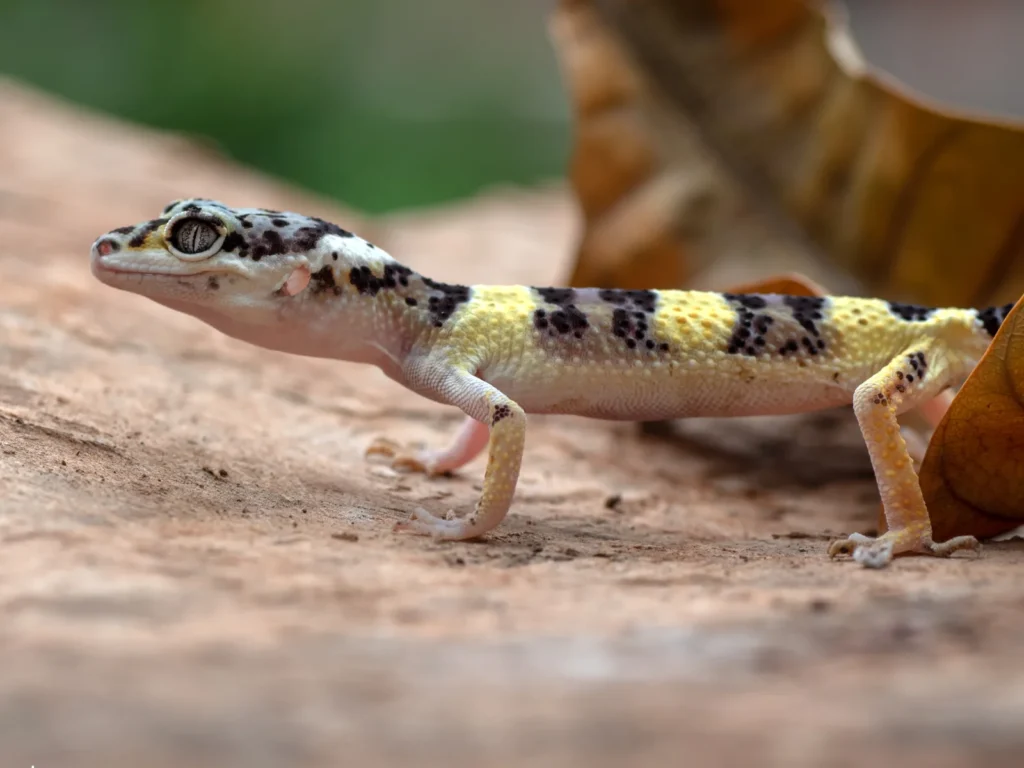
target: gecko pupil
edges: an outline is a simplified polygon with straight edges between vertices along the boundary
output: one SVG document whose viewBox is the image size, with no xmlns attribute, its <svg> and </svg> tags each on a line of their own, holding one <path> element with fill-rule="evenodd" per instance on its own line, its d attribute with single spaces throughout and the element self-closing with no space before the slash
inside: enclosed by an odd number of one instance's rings
<svg viewBox="0 0 1024 768">
<path fill-rule="evenodd" d="M 174 229 L 171 239 L 176 249 L 182 253 L 189 254 L 197 254 L 208 250 L 218 238 L 218 231 L 209 223 L 201 219 L 192 218 L 181 221 Z"/>
</svg>

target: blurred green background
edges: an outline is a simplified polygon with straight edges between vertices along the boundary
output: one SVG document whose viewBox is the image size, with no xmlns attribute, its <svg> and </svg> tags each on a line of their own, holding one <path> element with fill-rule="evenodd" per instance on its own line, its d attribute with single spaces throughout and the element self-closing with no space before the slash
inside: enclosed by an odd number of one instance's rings
<svg viewBox="0 0 1024 768">
<path fill-rule="evenodd" d="M 556 60 L 547 35 L 546 20 L 553 3 L 536 0 L 313 0 L 147 0 L 0 0 L 0 71 L 101 110 L 149 125 L 202 135 L 236 159 L 373 213 L 467 196 L 493 183 L 531 183 L 563 175 L 569 149 L 569 113 Z"/>
</svg>

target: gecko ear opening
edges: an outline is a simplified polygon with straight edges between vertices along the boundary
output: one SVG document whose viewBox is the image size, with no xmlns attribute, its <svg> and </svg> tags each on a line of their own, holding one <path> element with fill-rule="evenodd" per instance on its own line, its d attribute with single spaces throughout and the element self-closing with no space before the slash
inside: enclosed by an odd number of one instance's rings
<svg viewBox="0 0 1024 768">
<path fill-rule="evenodd" d="M 301 265 L 292 271 L 281 288 L 282 293 L 288 296 L 295 296 L 304 290 L 309 284 L 311 277 L 311 273 L 308 265 Z"/>
</svg>

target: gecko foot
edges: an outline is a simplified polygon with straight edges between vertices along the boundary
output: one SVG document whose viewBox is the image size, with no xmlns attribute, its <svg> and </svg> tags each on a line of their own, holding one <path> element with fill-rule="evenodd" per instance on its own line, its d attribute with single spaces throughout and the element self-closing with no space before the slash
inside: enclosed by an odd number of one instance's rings
<svg viewBox="0 0 1024 768">
<path fill-rule="evenodd" d="M 387 438 L 377 438 L 368 446 L 363 457 L 382 456 L 391 459 L 390 465 L 393 469 L 411 472 L 420 472 L 429 476 L 444 473 L 436 469 L 436 459 L 433 452 L 426 450 L 409 450 L 405 449 L 397 443 Z"/>
<path fill-rule="evenodd" d="M 431 536 L 435 538 L 452 540 L 465 538 L 467 527 L 466 521 L 456 517 L 454 512 L 449 510 L 444 518 L 439 517 L 422 508 L 416 508 L 408 520 L 396 522 L 392 530 L 396 532 L 406 531 L 417 534 Z"/>
<path fill-rule="evenodd" d="M 888 532 L 877 538 L 855 533 L 846 538 L 832 542 L 827 552 L 831 558 L 841 555 L 852 555 L 853 560 L 868 568 L 882 568 L 889 564 L 896 554 L 920 554 L 941 557 L 947 557 L 960 550 L 971 550 L 980 555 L 981 545 L 974 536 L 959 536 L 943 542 L 935 542 L 931 539 L 930 531 L 909 528 Z"/>
</svg>

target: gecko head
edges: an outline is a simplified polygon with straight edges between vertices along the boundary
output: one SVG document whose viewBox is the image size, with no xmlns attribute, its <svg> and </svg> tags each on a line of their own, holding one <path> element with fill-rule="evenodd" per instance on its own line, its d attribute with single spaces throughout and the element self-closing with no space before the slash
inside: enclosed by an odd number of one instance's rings
<svg viewBox="0 0 1024 768">
<path fill-rule="evenodd" d="M 228 310 L 239 307 L 250 311 L 275 310 L 284 301 L 305 289 L 313 275 L 334 257 L 365 242 L 337 226 L 317 218 L 266 209 L 236 209 L 208 199 L 189 199 L 171 202 L 156 219 L 110 231 L 98 238 L 91 248 L 91 268 L 94 275 L 108 285 L 147 296 L 159 302 L 185 310 L 190 304 Z"/>
</svg>

